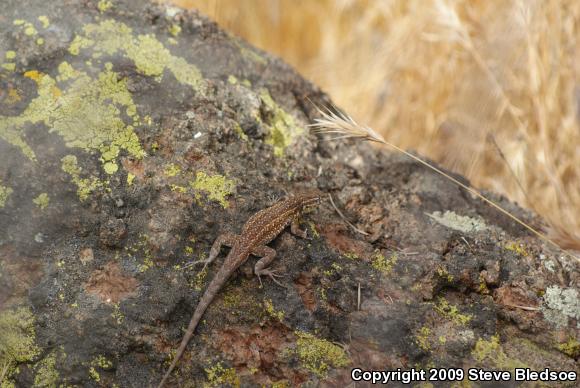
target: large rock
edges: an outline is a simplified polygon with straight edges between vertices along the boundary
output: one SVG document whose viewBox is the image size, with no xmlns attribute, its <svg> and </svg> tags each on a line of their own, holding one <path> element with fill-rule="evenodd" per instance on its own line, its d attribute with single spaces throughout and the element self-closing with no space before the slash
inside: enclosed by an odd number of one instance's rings
<svg viewBox="0 0 580 388">
<path fill-rule="evenodd" d="M 158 383 L 206 284 L 221 263 L 221 258 L 205 273 L 187 263 L 206 257 L 211 243 L 222 231 L 238 232 L 248 216 L 272 203 L 274 197 L 314 188 L 331 194 L 348 219 L 368 235 L 351 230 L 327 201 L 304 219 L 313 240 L 304 240 L 283 232 L 271 245 L 278 251 L 274 267 L 285 271 L 285 289 L 266 279 L 262 289 L 251 273 L 251 264 L 243 266 L 210 307 L 171 380 L 174 385 L 350 384 L 350 368 L 378 369 L 450 367 L 512 370 L 517 367 L 578 371 L 578 324 L 580 317 L 577 262 L 549 250 L 519 226 L 415 162 L 354 142 L 322 142 L 305 129 L 317 114 L 313 104 L 328 105 L 328 98 L 279 60 L 248 46 L 196 13 L 127 1 L 3 1 L 0 25 L 0 386 L 99 386 L 142 387 Z M 540 220 L 498 197 L 493 198 L 538 228 Z"/>
</svg>

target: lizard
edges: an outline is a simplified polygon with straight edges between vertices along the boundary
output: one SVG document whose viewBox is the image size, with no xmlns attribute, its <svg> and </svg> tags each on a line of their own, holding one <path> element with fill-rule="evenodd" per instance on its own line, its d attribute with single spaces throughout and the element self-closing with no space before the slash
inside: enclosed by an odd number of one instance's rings
<svg viewBox="0 0 580 388">
<path fill-rule="evenodd" d="M 287 226 L 291 224 L 291 233 L 306 239 L 306 230 L 299 230 L 298 217 L 304 210 L 320 201 L 320 194 L 300 194 L 280 201 L 269 207 L 259 211 L 249 218 L 242 228 L 240 235 L 235 235 L 231 233 L 225 233 L 217 237 L 212 246 L 208 259 L 195 263 L 204 263 L 204 269 L 213 262 L 220 252 L 222 245 L 230 246 L 231 249 L 220 268 L 207 287 L 194 312 L 174 358 L 157 388 L 162 388 L 182 356 L 203 314 L 230 277 L 251 255 L 261 257 L 254 266 L 254 272 L 261 281 L 261 275 L 268 275 L 277 283 L 275 276 L 281 276 L 267 268 L 275 258 L 276 251 L 266 245 L 282 232 Z"/>
</svg>

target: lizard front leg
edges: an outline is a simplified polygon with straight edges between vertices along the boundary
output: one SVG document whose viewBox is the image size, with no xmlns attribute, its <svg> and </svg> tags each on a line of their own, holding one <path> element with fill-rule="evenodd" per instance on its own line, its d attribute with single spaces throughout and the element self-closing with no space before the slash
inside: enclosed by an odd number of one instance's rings
<svg viewBox="0 0 580 388">
<path fill-rule="evenodd" d="M 205 270 L 208 265 L 212 263 L 219 254 L 221 249 L 223 245 L 230 247 L 234 245 L 240 237 L 232 233 L 227 232 L 218 236 L 211 247 L 210 252 L 208 259 L 196 261 L 191 264 L 198 264 L 203 263 L 204 265 L 202 272 Z"/>
<path fill-rule="evenodd" d="M 270 277 L 274 282 L 281 286 L 284 286 L 278 282 L 275 278 L 276 276 L 280 277 L 282 275 L 279 275 L 267 268 L 271 264 L 274 259 L 276 254 L 275 250 L 267 246 L 261 246 L 263 247 L 258 247 L 252 250 L 252 254 L 262 258 L 258 260 L 254 267 L 254 272 L 258 277 L 258 278 L 262 287 L 261 276 L 264 275 L 270 276 Z"/>
<path fill-rule="evenodd" d="M 294 218 L 291 223 L 290 228 L 291 233 L 304 239 L 308 238 L 306 230 L 301 229 L 300 227 L 299 218 Z"/>
</svg>

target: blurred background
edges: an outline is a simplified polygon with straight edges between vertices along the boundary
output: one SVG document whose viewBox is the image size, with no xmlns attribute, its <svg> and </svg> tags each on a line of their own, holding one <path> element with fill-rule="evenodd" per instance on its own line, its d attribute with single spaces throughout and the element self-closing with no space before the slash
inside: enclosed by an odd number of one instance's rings
<svg viewBox="0 0 580 388">
<path fill-rule="evenodd" d="M 496 191 L 543 216 L 547 220 L 549 236 L 565 248 L 580 250 L 580 0 L 210 0 L 159 0 L 186 8 L 196 8 L 218 22 L 223 28 L 262 49 L 279 56 L 292 65 L 304 76 L 324 89 L 338 105 L 359 122 L 381 132 L 387 140 L 403 148 L 414 150 L 469 178 L 476 187 Z"/>
</svg>

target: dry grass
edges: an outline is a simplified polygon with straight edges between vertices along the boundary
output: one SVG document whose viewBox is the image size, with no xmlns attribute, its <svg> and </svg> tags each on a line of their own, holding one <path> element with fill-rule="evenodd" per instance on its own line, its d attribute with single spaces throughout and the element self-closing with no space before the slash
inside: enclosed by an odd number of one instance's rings
<svg viewBox="0 0 580 388">
<path fill-rule="evenodd" d="M 541 214 L 550 224 L 550 236 L 565 248 L 580 250 L 580 5 L 577 0 L 318 0 L 213 0 L 172 0 L 178 5 L 198 8 L 232 32 L 241 36 L 257 46 L 279 55 L 298 68 L 300 72 L 324 88 L 338 104 L 355 117 L 379 131 L 388 141 L 404 148 L 411 148 L 470 178 L 476 186 L 498 191 Z"/>
</svg>

